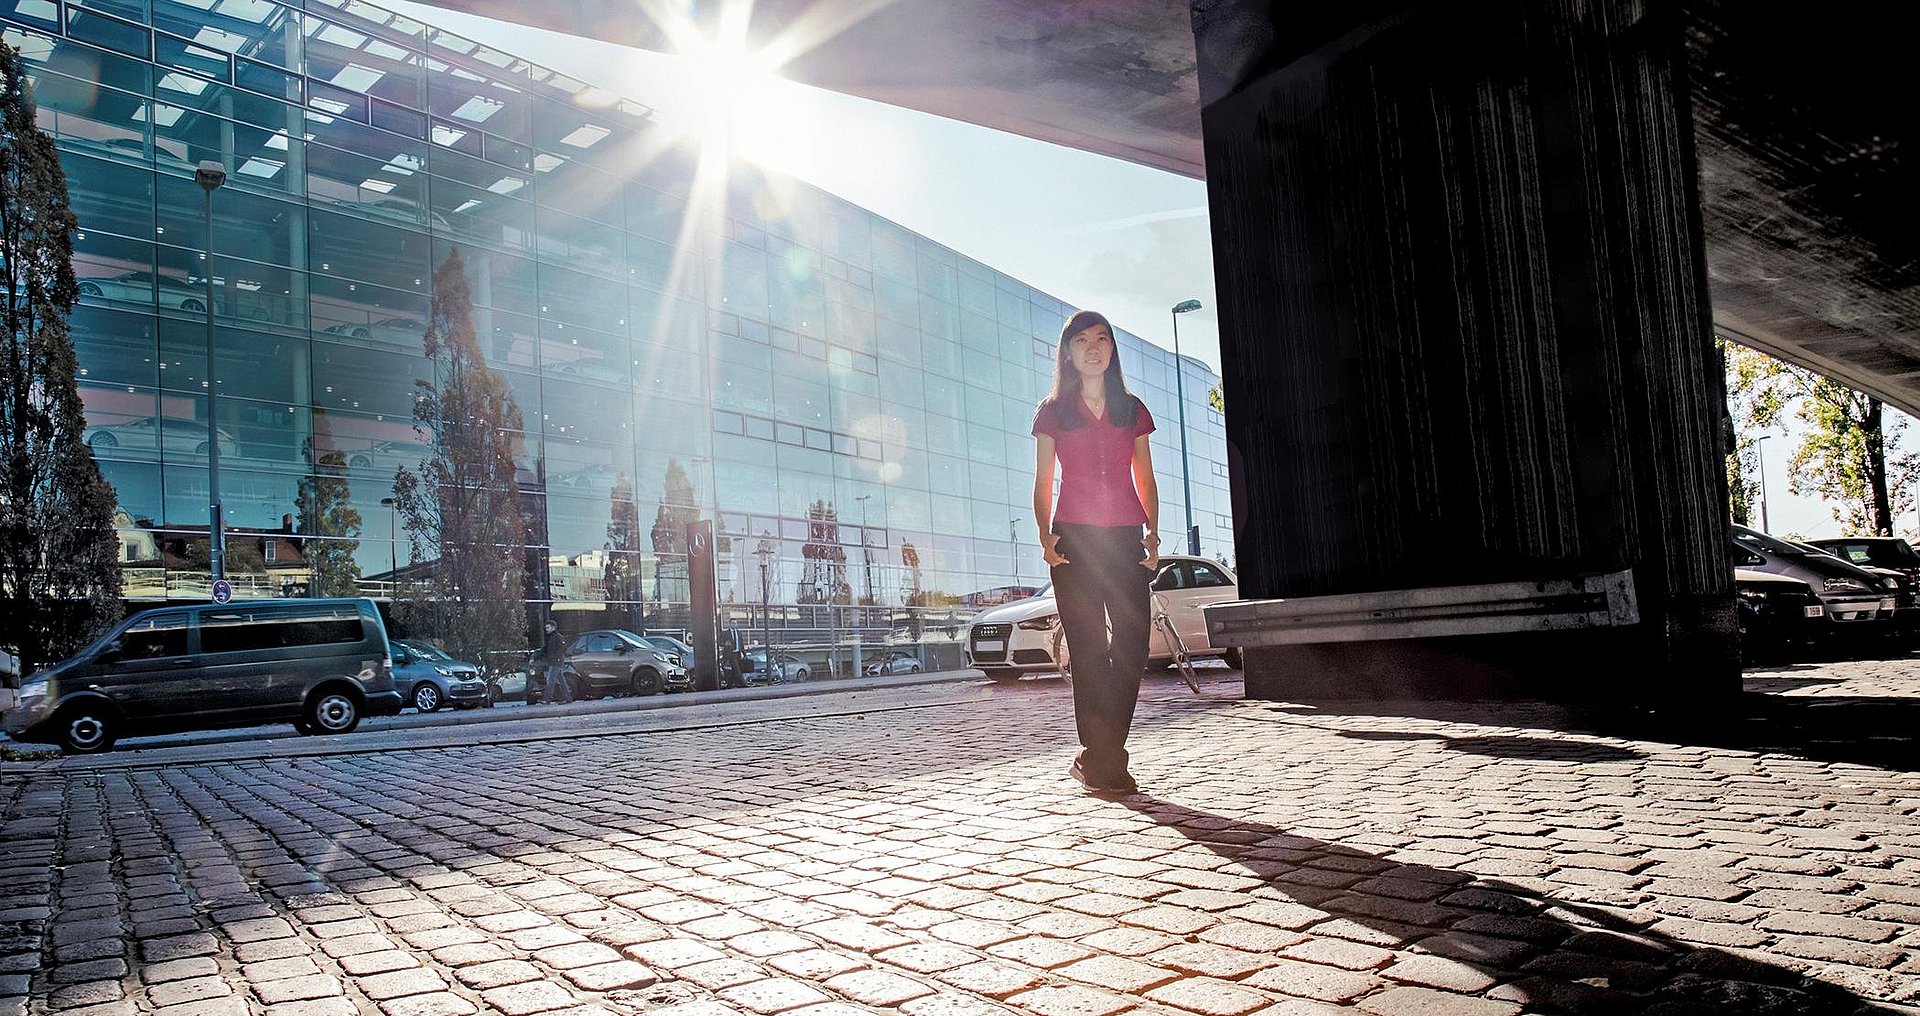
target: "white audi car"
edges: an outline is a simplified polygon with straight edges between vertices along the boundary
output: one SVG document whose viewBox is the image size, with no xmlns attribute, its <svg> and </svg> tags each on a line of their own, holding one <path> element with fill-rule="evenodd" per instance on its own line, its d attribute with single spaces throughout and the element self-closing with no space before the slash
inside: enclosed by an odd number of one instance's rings
<svg viewBox="0 0 1920 1016">
<path fill-rule="evenodd" d="M 982 611 L 973 618 L 963 647 L 967 665 L 981 669 L 994 681 L 1013 682 L 1030 673 L 1070 672 L 1071 664 L 1051 585 L 1036 596 Z M 1220 563 L 1205 558 L 1163 554 L 1151 586 L 1152 612 L 1166 614 L 1193 657 L 1219 656 L 1236 669 L 1241 666 L 1241 653 L 1237 647 L 1213 647 L 1209 641 L 1202 611 L 1205 604 L 1238 599 L 1237 577 Z M 1173 662 L 1174 650 L 1159 625 L 1151 629 L 1148 666 L 1168 666 Z"/>
</svg>

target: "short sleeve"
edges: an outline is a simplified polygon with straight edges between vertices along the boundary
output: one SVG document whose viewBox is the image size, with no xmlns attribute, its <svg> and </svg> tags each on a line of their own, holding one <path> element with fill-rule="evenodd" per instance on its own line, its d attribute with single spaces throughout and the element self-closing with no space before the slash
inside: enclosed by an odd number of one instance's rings
<svg viewBox="0 0 1920 1016">
<path fill-rule="evenodd" d="M 1045 435 L 1057 439 L 1059 432 L 1058 422 L 1050 404 L 1043 401 L 1037 409 L 1030 433 L 1035 436 Z"/>
<path fill-rule="evenodd" d="M 1152 415 L 1143 402 L 1136 397 L 1135 423 L 1133 433 L 1136 437 L 1152 433 L 1156 428 Z"/>
</svg>

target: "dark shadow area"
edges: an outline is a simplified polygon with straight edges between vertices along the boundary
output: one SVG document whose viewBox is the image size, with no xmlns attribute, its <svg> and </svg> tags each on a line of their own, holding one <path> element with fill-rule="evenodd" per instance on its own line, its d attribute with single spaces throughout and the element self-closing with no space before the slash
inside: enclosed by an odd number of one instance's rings
<svg viewBox="0 0 1920 1016">
<path fill-rule="evenodd" d="M 1674 709 L 1588 703 L 1562 706 L 1540 703 L 1517 704 L 1464 701 L 1408 701 L 1320 700 L 1274 703 L 1269 710 L 1290 716 L 1337 715 L 1419 718 L 1451 722 L 1528 726 L 1617 738 L 1797 756 L 1819 761 L 1866 765 L 1901 772 L 1920 772 L 1920 698 L 1899 696 L 1791 696 L 1749 691 L 1706 704 Z M 1425 735 L 1382 734 L 1355 730 L 1341 735 L 1364 739 L 1425 739 Z"/>
<path fill-rule="evenodd" d="M 1848 1016 L 1888 1011 L 1842 988 L 1722 950 L 1692 946 L 1649 929 L 1659 914 L 1621 914 L 1552 898 L 1526 888 L 1457 871 L 1400 862 L 1369 852 L 1296 835 L 1261 823 L 1229 818 L 1136 793 L 1119 802 L 1228 860 L 1300 906 L 1358 926 L 1324 932 L 1396 949 L 1412 948 L 1466 964 L 1501 984 L 1490 996 L 1524 1004 L 1526 1012 L 1666 1016 Z M 1303 909 L 1300 927 L 1322 923 Z"/>
<path fill-rule="evenodd" d="M 1389 742 L 1438 741 L 1446 749 L 1487 756 L 1576 763 L 1631 761 L 1646 758 L 1645 753 L 1612 745 L 1518 736 L 1490 736 L 1455 738 L 1440 734 L 1405 731 L 1378 731 L 1357 730 L 1336 732 L 1339 737 L 1356 740 Z"/>
<path fill-rule="evenodd" d="M 1444 739 L 1444 747 L 1450 750 L 1485 756 L 1576 763 L 1620 762 L 1645 759 L 1646 753 L 1613 745 L 1518 736 L 1487 736 Z"/>
</svg>

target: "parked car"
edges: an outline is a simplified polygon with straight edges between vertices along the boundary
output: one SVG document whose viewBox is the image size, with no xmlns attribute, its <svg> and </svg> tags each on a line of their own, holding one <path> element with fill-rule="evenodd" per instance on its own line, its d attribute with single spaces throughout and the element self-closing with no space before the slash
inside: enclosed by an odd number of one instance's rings
<svg viewBox="0 0 1920 1016">
<path fill-rule="evenodd" d="M 160 307 L 201 314 L 206 312 L 204 280 L 200 280 L 198 285 L 148 271 L 132 271 L 110 276 L 85 277 L 78 280 L 80 296 L 152 305 L 157 296 Z"/>
<path fill-rule="evenodd" d="M 1860 567 L 1883 569 L 1896 575 L 1900 582 L 1895 619 L 1897 629 L 1908 636 L 1920 634 L 1920 552 L 1905 540 L 1895 537 L 1869 537 L 1844 537 L 1810 540 L 1806 542 L 1842 560 Z"/>
<path fill-rule="evenodd" d="M 83 440 L 97 452 L 106 453 L 111 450 L 187 452 L 204 456 L 208 449 L 206 424 L 185 420 L 164 420 L 159 417 L 143 417 L 123 423 L 92 426 L 83 430 Z M 238 447 L 232 436 L 224 430 L 215 429 L 222 457 L 236 457 Z"/>
<path fill-rule="evenodd" d="M 900 650 L 888 651 L 882 658 L 865 665 L 865 674 L 872 676 L 918 673 L 923 669 L 920 661 L 915 654 Z"/>
<path fill-rule="evenodd" d="M 1869 647 L 1860 638 L 1885 634 L 1890 629 L 1897 602 L 1896 589 L 1881 578 L 1830 555 L 1802 547 L 1743 526 L 1733 526 L 1734 567 L 1799 579 L 1807 584 L 1824 607 L 1824 637 L 1840 649 L 1863 650 Z"/>
<path fill-rule="evenodd" d="M 397 715 L 403 700 L 394 686 L 390 644 L 378 611 L 371 599 L 280 600 L 152 609 L 131 616 L 75 657 L 28 677 L 21 686 L 19 706 L 5 718 L 7 733 L 16 740 L 57 744 L 69 754 L 104 752 L 126 735 L 289 721 L 304 734 L 343 734 L 354 730 L 363 715 Z"/>
<path fill-rule="evenodd" d="M 431 713 L 449 703 L 463 709 L 484 705 L 489 703 L 488 683 L 482 679 L 478 665 L 456 660 L 437 645 L 422 640 L 394 639 L 392 645 L 395 687 L 405 702 L 412 704 L 418 712 Z"/>
<path fill-rule="evenodd" d="M 746 685 L 764 685 L 807 681 L 811 675 L 810 666 L 790 654 L 775 652 L 769 667 L 767 650 L 757 649 L 741 653 L 741 682 Z"/>
<path fill-rule="evenodd" d="M 1027 674 L 1070 671 L 1071 661 L 1051 584 L 1035 596 L 982 611 L 973 618 L 964 641 L 963 657 L 968 666 L 979 668 L 995 681 L 1012 683 Z M 1212 647 L 1201 610 L 1206 604 L 1238 599 L 1237 578 L 1223 564 L 1201 557 L 1163 555 L 1151 584 L 1151 611 L 1168 615 L 1191 657 L 1219 657 L 1235 668 L 1242 666 L 1242 654 L 1237 647 Z M 1169 666 L 1174 661 L 1175 649 L 1157 624 L 1149 632 L 1149 666 Z"/>
<path fill-rule="evenodd" d="M 634 633 L 617 629 L 585 631 L 565 648 L 562 665 L 572 676 L 579 698 L 596 698 L 612 695 L 661 693 L 671 685 L 689 683 L 687 672 L 673 657 L 654 648 Z M 530 684 L 539 684 L 541 698 L 547 697 L 543 675 L 530 676 Z"/>
<path fill-rule="evenodd" d="M 647 634 L 638 637 L 658 652 L 666 654 L 680 669 L 680 676 L 667 673 L 666 692 L 693 691 L 693 670 L 696 662 L 693 647 L 679 639 L 667 635 Z"/>
<path fill-rule="evenodd" d="M 1750 662 L 1780 657 L 1799 647 L 1818 642 L 1826 630 L 1825 606 L 1807 581 L 1738 567 L 1735 571 L 1736 605 L 1743 655 Z"/>
</svg>

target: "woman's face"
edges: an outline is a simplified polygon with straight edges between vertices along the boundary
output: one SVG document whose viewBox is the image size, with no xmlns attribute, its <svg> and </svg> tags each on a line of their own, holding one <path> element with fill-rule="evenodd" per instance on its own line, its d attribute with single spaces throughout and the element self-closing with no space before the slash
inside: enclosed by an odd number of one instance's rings
<svg viewBox="0 0 1920 1016">
<path fill-rule="evenodd" d="M 1068 340 L 1068 361 L 1078 375 L 1084 379 L 1102 376 L 1106 372 L 1114 354 L 1114 343 L 1111 329 L 1105 324 L 1096 324 L 1074 334 Z"/>
</svg>

